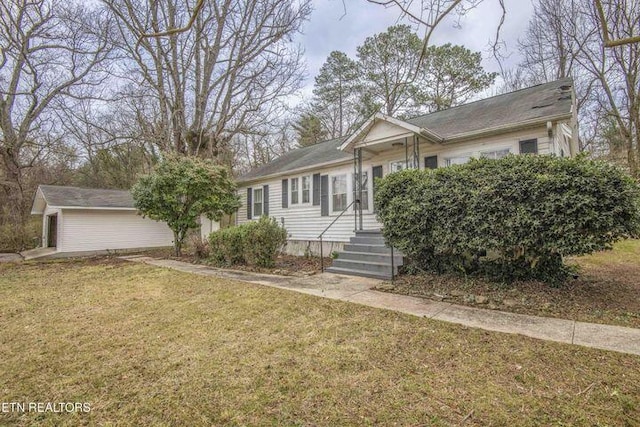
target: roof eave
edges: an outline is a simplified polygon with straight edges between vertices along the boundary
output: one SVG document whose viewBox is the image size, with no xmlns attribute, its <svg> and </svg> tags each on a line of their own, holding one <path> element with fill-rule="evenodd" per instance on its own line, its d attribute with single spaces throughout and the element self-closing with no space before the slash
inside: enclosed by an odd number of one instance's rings
<svg viewBox="0 0 640 427">
<path fill-rule="evenodd" d="M 244 184 L 258 182 L 283 176 L 290 175 L 294 175 L 302 172 L 311 171 L 315 169 L 321 168 L 329 166 L 345 164 L 351 163 L 354 161 L 351 159 L 344 159 L 340 160 L 337 160 L 306 166 L 300 168 L 279 172 L 261 176 L 245 179 L 239 179 L 235 182 L 238 184 Z"/>
<path fill-rule="evenodd" d="M 447 143 L 451 143 L 469 139 L 481 136 L 487 136 L 499 133 L 532 127 L 543 124 L 549 121 L 556 121 L 565 119 L 569 119 L 573 116 L 571 112 L 567 112 L 550 116 L 542 117 L 494 127 L 453 135 L 447 138 L 442 142 Z"/>
<path fill-rule="evenodd" d="M 90 206 L 92 207 L 84 206 L 50 206 L 51 208 L 60 209 L 84 210 L 106 210 L 129 211 L 137 211 L 136 207 L 119 207 L 97 206 Z"/>
</svg>

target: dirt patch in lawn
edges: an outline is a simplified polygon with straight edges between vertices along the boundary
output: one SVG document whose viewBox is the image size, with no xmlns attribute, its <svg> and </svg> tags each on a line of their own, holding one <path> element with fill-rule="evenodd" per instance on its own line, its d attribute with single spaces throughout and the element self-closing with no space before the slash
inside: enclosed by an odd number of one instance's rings
<svg viewBox="0 0 640 427">
<path fill-rule="evenodd" d="M 581 321 L 636 327 L 640 327 L 640 240 L 624 242 L 616 246 L 614 250 L 574 259 L 568 262 L 579 265 L 579 277 L 560 286 L 555 287 L 536 281 L 518 282 L 508 285 L 491 282 L 486 280 L 448 275 L 425 274 L 400 276 L 392 287 L 388 284 L 380 286 L 381 290 L 478 307 L 526 314 L 573 319 Z"/>
</svg>

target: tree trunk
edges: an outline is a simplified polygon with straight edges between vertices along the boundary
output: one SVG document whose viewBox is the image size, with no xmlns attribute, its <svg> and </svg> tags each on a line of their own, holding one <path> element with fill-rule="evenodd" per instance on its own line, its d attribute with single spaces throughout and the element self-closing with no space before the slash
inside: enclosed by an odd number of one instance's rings
<svg viewBox="0 0 640 427">
<path fill-rule="evenodd" d="M 26 212 L 24 192 L 22 185 L 22 170 L 5 149 L 2 153 L 4 168 L 4 178 L 1 184 L 5 191 L 7 198 L 6 213 L 8 222 L 23 226 L 26 222 Z"/>
<path fill-rule="evenodd" d="M 182 243 L 183 237 L 179 237 L 183 234 L 177 231 L 173 231 L 174 237 L 174 255 L 177 257 L 181 257 L 182 253 Z"/>
</svg>

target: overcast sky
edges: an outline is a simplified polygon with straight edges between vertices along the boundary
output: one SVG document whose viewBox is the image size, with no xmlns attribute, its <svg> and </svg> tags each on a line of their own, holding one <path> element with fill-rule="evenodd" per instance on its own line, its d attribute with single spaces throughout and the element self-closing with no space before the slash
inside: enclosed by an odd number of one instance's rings
<svg viewBox="0 0 640 427">
<path fill-rule="evenodd" d="M 298 38 L 306 52 L 308 75 L 305 87 L 302 92 L 304 96 L 310 96 L 315 76 L 331 51 L 340 50 L 355 59 L 356 49 L 369 36 L 385 31 L 387 27 L 400 23 L 412 24 L 407 21 L 399 21 L 399 11 L 394 8 L 388 8 L 370 3 L 364 0 L 332 0 L 314 0 L 314 10 L 304 29 L 304 34 Z M 474 51 L 480 51 L 483 55 L 483 66 L 489 71 L 499 71 L 498 65 L 490 51 L 490 40 L 494 38 L 500 15 L 498 0 L 485 0 L 482 4 L 462 18 L 461 25 L 458 29 L 453 21 L 445 22 L 437 29 L 431 44 L 441 44 L 449 42 L 462 45 Z M 507 13 L 502 31 L 502 38 L 510 55 L 503 63 L 507 68 L 518 63 L 517 40 L 525 30 L 533 9 L 531 0 L 506 0 Z"/>
</svg>

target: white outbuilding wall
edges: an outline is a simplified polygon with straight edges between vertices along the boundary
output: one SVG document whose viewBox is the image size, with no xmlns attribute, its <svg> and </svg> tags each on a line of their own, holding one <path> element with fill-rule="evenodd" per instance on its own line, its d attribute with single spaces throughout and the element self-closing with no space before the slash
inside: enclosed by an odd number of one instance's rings
<svg viewBox="0 0 640 427">
<path fill-rule="evenodd" d="M 134 210 L 72 209 L 62 209 L 58 219 L 58 233 L 57 252 L 85 252 L 145 248 L 165 247 L 173 245 L 173 233 L 165 223 L 142 217 Z"/>
</svg>

